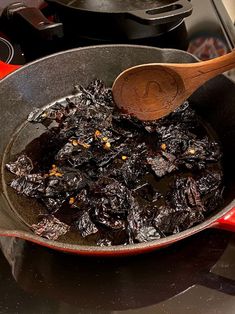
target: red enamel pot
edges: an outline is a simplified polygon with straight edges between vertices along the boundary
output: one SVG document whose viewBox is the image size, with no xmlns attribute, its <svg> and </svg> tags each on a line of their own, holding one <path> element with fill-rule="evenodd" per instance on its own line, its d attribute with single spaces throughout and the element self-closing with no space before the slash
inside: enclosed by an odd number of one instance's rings
<svg viewBox="0 0 235 314">
<path fill-rule="evenodd" d="M 235 164 L 234 160 L 235 152 L 235 84 L 222 74 L 204 85 L 189 98 L 198 114 L 211 125 L 221 144 L 224 155 L 223 159 L 225 191 L 224 193 L 225 199 L 223 206 L 215 211 L 206 221 L 187 230 L 171 236 L 150 242 L 123 246 L 99 247 L 86 245 L 78 233 L 69 232 L 55 241 L 50 241 L 35 235 L 30 228 L 30 224 L 37 222 L 37 202 L 19 196 L 8 187 L 9 175 L 4 166 L 9 158 L 13 158 L 30 142 L 44 132 L 43 128 L 33 126 L 26 122 L 27 115 L 31 112 L 34 107 L 41 107 L 49 104 L 54 101 L 71 94 L 74 85 L 79 84 L 85 85 L 95 78 L 103 79 L 110 86 L 118 74 L 125 69 L 132 66 L 145 63 L 161 62 L 186 63 L 197 61 L 191 54 L 178 50 L 126 45 L 108 45 L 75 49 L 55 54 L 36 61 L 20 68 L 0 63 L 0 77 L 4 79 L 0 80 L 0 105 L 1 109 L 0 122 L 0 145 L 1 167 L 0 202 L 0 236 L 17 237 L 34 242 L 40 245 L 63 251 L 86 255 L 126 255 L 137 254 L 161 248 L 183 239 L 208 228 L 220 228 L 235 232 Z"/>
</svg>

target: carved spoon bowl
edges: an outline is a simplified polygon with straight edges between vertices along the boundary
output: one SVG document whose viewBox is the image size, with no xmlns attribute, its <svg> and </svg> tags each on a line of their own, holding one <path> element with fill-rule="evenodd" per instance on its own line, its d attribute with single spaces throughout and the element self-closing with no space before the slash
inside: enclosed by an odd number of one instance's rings
<svg viewBox="0 0 235 314">
<path fill-rule="evenodd" d="M 183 64 L 154 63 L 138 65 L 130 68 L 122 72 L 115 80 L 112 88 L 114 100 L 118 107 L 125 112 L 137 117 L 139 120 L 155 120 L 167 115 L 178 107 L 196 90 L 207 81 L 220 74 L 235 67 L 235 49 L 232 52 L 220 57 L 207 61 L 203 61 L 195 63 Z"/>
</svg>

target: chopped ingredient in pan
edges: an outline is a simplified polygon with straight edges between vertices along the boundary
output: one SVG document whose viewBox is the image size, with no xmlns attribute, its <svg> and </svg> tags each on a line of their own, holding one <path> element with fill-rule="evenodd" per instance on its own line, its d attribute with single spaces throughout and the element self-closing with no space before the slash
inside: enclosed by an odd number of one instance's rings
<svg viewBox="0 0 235 314">
<path fill-rule="evenodd" d="M 36 224 L 31 227 L 37 235 L 53 240 L 69 231 L 78 233 L 90 243 L 105 246 L 151 241 L 177 233 L 203 221 L 221 204 L 223 191 L 222 172 L 220 164 L 221 152 L 218 144 L 210 135 L 201 120 L 187 102 L 170 115 L 157 121 L 142 122 L 126 114 L 120 113 L 113 102 L 111 90 L 106 88 L 103 82 L 97 80 L 89 84 L 87 88 L 76 86 L 74 95 L 45 109 L 35 109 L 27 119 L 32 123 L 43 123 L 49 130 L 37 139 L 43 142 L 42 151 L 37 153 L 38 158 L 30 154 L 30 143 L 15 162 L 9 162 L 5 167 L 15 175 L 10 184 L 19 194 L 37 199 L 44 204 L 48 213 Z"/>
<path fill-rule="evenodd" d="M 62 222 L 52 215 L 51 216 L 47 215 L 49 216 L 43 217 L 43 218 L 39 223 L 35 224 L 32 225 L 32 228 L 37 235 L 44 237 L 50 240 L 56 240 L 58 237 L 67 233 L 69 229 L 69 226 Z"/>
<path fill-rule="evenodd" d="M 15 162 L 11 162 L 6 165 L 7 169 L 13 173 L 14 174 L 18 176 L 23 176 L 29 174 L 33 168 L 32 160 L 25 155 L 22 155 L 18 157 L 18 158 Z"/>
<path fill-rule="evenodd" d="M 147 158 L 147 161 L 150 166 L 151 164 L 151 167 L 155 174 L 159 177 L 161 177 L 177 169 L 177 167 L 175 164 L 176 157 L 170 153 L 162 152 L 158 154 L 153 158 L 151 157 Z"/>
</svg>

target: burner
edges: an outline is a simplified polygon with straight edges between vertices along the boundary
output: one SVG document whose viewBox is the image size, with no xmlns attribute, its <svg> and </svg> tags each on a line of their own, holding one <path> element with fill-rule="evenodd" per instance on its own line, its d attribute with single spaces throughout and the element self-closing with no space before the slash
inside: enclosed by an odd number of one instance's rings
<svg viewBox="0 0 235 314">
<path fill-rule="evenodd" d="M 1 37 L 0 38 L 0 60 L 7 63 L 10 63 L 14 55 L 14 49 L 10 42 L 9 42 L 5 39 Z"/>
</svg>

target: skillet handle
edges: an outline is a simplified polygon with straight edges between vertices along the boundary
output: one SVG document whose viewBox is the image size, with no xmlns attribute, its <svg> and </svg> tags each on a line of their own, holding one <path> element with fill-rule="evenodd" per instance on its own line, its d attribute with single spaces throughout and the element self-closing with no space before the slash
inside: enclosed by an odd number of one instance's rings
<svg viewBox="0 0 235 314">
<path fill-rule="evenodd" d="M 0 62 L 0 79 L 4 78 L 6 76 L 17 69 L 20 68 L 20 65 L 15 65 L 7 64 L 1 61 Z"/>
<path fill-rule="evenodd" d="M 176 21 L 178 20 L 179 21 L 185 17 L 191 15 L 193 9 L 191 3 L 187 0 L 177 0 L 171 4 L 165 5 L 147 10 L 140 10 L 132 11 L 128 12 L 128 16 L 144 24 L 150 24 L 154 25 L 163 24 Z"/>
<path fill-rule="evenodd" d="M 215 225 L 213 226 L 216 228 L 223 229 L 229 231 L 235 232 L 235 208 L 234 208 L 231 210 L 222 217 L 218 219 Z"/>
</svg>

